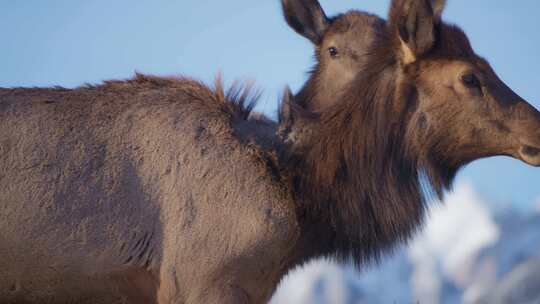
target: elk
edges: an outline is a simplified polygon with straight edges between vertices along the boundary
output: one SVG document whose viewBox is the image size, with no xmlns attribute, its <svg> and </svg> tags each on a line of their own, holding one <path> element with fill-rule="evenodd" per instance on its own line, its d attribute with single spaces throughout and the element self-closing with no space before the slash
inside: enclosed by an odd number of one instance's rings
<svg viewBox="0 0 540 304">
<path fill-rule="evenodd" d="M 377 36 L 384 31 L 384 20 L 374 15 L 359 11 L 351 11 L 346 14 L 335 17 L 330 20 L 317 1 L 282 1 L 284 16 L 289 26 L 299 34 L 311 41 L 315 47 L 315 55 L 316 63 L 307 82 L 303 86 L 299 93 L 294 96 L 294 101 L 305 109 L 317 113 L 338 100 L 339 96 L 352 81 L 355 75 L 367 61 L 366 53 Z"/>
<path fill-rule="evenodd" d="M 116 303 L 265 303 L 287 271 L 308 260 L 321 256 L 352 262 L 359 267 L 376 260 L 410 238 L 421 226 L 427 194 L 444 195 L 459 168 L 479 158 L 503 154 L 540 167 L 540 113 L 504 84 L 485 60 L 474 53 L 462 29 L 442 22 L 443 0 L 392 0 L 388 20 L 377 19 L 370 39 L 350 54 L 348 44 L 333 45 L 330 37 L 355 31 L 357 11 L 327 19 L 317 0 L 282 0 L 285 16 L 293 29 L 314 41 L 321 56 L 317 80 L 296 96 L 286 92 L 278 124 L 251 114 L 255 98 L 248 88 L 233 87 L 226 94 L 218 81 L 213 89 L 191 79 L 137 75 L 134 79 L 77 88 L 0 89 L 0 295 L 2 303 Z M 307 94 L 308 88 L 325 90 L 323 69 L 340 66 L 339 60 L 358 60 L 338 84 L 338 94 Z M 331 77 L 341 77 L 341 72 L 326 71 Z"/>
</svg>

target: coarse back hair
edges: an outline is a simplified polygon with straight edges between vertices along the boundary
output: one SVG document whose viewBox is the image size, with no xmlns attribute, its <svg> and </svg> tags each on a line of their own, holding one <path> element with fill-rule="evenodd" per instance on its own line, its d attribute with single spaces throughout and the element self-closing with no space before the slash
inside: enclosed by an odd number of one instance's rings
<svg viewBox="0 0 540 304">
<path fill-rule="evenodd" d="M 248 120 L 252 118 L 262 119 L 261 114 L 253 111 L 260 99 L 261 95 L 261 91 L 254 86 L 254 82 L 250 81 L 234 81 L 226 90 L 224 86 L 221 74 L 217 74 L 212 88 L 202 82 L 185 76 L 173 76 L 165 77 L 142 74 L 137 72 L 133 78 L 124 80 L 109 80 L 97 85 L 87 84 L 78 89 L 89 89 L 101 91 L 128 90 L 127 91 L 139 92 L 144 90 L 167 89 L 178 89 L 192 98 L 189 102 L 197 102 L 206 104 L 211 107 L 218 107 L 233 118 L 237 120 Z"/>
</svg>

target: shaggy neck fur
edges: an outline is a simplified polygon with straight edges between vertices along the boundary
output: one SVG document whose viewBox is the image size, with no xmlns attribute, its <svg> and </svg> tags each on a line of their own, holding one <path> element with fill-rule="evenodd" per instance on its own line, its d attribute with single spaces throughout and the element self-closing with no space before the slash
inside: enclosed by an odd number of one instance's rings
<svg viewBox="0 0 540 304">
<path fill-rule="evenodd" d="M 413 85 L 403 82 L 404 77 L 394 57 L 392 47 L 377 47 L 371 53 L 373 58 L 338 102 L 320 115 L 312 125 L 311 139 L 296 156 L 298 169 L 295 178 L 296 193 L 304 223 L 304 233 L 309 235 L 309 242 L 317 244 L 314 255 L 335 257 L 342 261 L 351 259 L 358 266 L 373 260 L 377 260 L 396 245 L 406 241 L 422 223 L 426 199 L 424 195 L 426 187 L 440 195 L 449 187 L 457 169 L 448 167 L 436 161 L 430 155 L 429 147 L 436 145 L 425 138 L 418 136 L 411 118 L 416 106 L 418 96 Z"/>
<path fill-rule="evenodd" d="M 321 68 L 319 62 L 320 60 L 316 54 L 315 56 L 317 64 L 309 72 L 309 78 L 307 81 L 295 97 L 295 102 L 305 109 L 311 110 L 315 107 L 314 105 L 321 103 L 318 99 L 320 94 L 319 85 L 318 87 L 320 75 L 318 74 Z"/>
</svg>

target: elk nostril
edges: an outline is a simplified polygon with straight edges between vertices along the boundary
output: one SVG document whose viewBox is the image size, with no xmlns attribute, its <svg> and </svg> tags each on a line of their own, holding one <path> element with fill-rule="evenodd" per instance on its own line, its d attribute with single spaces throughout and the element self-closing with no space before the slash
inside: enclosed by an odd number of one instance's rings
<svg viewBox="0 0 540 304">
<path fill-rule="evenodd" d="M 530 157 L 535 157 L 539 155 L 540 155 L 540 149 L 525 145 L 525 146 L 522 147 L 522 153 Z"/>
</svg>

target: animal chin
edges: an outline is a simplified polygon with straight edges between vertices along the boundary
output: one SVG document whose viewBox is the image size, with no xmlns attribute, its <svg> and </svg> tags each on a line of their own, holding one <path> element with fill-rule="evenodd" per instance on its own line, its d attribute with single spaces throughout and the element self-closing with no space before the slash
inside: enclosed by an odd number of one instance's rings
<svg viewBox="0 0 540 304">
<path fill-rule="evenodd" d="M 540 167 L 540 147 L 535 147 L 527 145 L 524 145 L 520 148 L 519 153 L 520 159 L 526 163 L 533 166 Z"/>
</svg>

